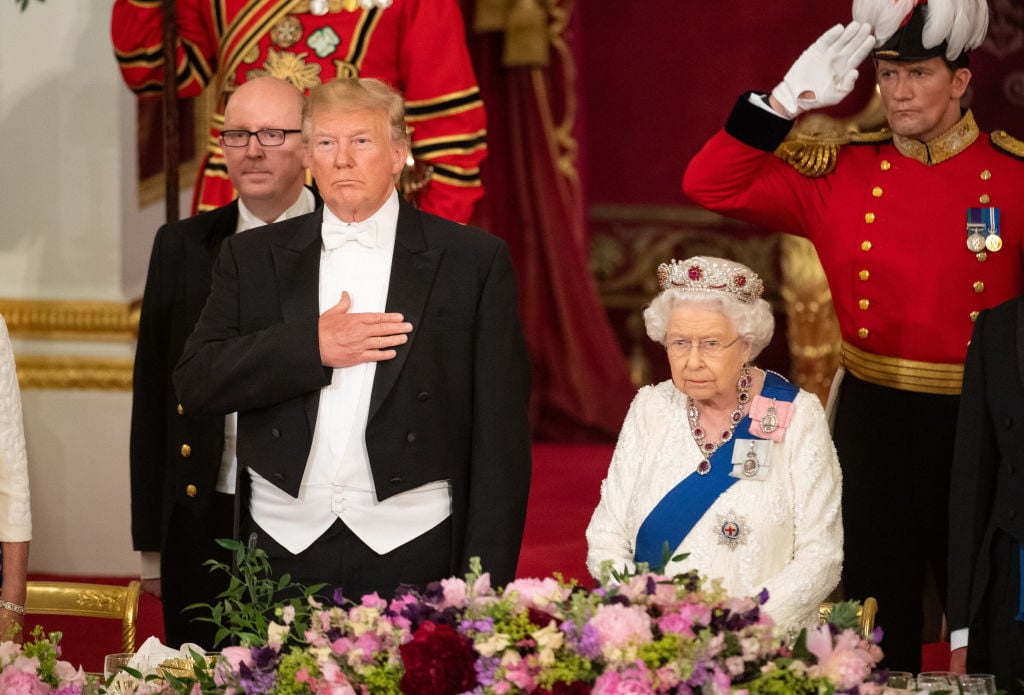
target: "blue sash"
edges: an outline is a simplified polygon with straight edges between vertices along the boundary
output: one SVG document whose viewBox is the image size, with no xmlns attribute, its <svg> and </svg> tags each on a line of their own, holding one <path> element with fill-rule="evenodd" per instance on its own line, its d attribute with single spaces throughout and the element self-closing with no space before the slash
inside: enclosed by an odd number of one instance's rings
<svg viewBox="0 0 1024 695">
<path fill-rule="evenodd" d="M 732 454 L 736 437 L 744 435 L 752 437 L 749 430 L 751 422 L 748 415 L 736 427 L 733 438 L 719 447 L 710 457 L 711 469 L 707 475 L 700 475 L 695 471 L 680 482 L 662 498 L 642 523 L 636 538 L 634 560 L 638 563 L 646 563 L 652 568 L 663 568 L 665 547 L 672 554 L 719 496 L 739 480 L 730 475 L 732 468 Z M 761 395 L 766 398 L 773 398 L 779 401 L 793 402 L 799 389 L 774 372 L 767 372 Z"/>
</svg>

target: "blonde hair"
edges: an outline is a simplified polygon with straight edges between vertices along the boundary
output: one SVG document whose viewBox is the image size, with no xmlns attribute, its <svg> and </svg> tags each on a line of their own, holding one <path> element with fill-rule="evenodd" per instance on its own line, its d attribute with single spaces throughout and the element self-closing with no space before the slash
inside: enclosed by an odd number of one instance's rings
<svg viewBox="0 0 1024 695">
<path fill-rule="evenodd" d="M 321 109 L 346 113 L 358 111 L 374 111 L 386 115 L 389 123 L 392 143 L 410 145 L 405 115 L 405 105 L 401 94 L 382 81 L 372 78 L 339 78 L 322 84 L 312 89 L 304 105 L 302 117 L 302 137 L 304 142 L 309 142 L 312 135 L 312 119 L 315 112 Z"/>
</svg>

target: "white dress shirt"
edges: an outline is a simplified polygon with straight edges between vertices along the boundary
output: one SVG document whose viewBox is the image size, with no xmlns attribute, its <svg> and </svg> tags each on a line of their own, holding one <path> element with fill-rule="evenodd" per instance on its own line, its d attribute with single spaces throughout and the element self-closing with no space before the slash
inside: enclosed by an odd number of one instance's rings
<svg viewBox="0 0 1024 695">
<path fill-rule="evenodd" d="M 297 498 L 293 498 L 251 470 L 252 482 L 251 514 L 254 521 L 290 552 L 297 554 L 308 547 L 339 518 L 365 543 L 377 553 L 385 554 L 431 529 L 452 514 L 449 481 L 436 481 L 379 502 L 376 497 L 365 440 L 365 434 L 376 363 L 371 362 L 333 370 L 332 383 L 322 388 L 312 444 Z M 353 313 L 385 311 L 399 209 L 397 191 L 387 201 L 369 220 L 348 227 L 375 230 L 376 241 L 372 248 L 354 240 L 332 249 L 321 247 L 319 301 L 321 314 L 337 304 L 344 290 L 351 296 Z M 346 225 L 324 206 L 324 227 Z"/>
</svg>

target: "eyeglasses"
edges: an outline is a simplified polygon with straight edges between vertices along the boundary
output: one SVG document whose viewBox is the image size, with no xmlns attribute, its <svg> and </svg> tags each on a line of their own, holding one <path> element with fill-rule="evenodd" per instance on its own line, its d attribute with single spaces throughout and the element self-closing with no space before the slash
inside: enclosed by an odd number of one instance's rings
<svg viewBox="0 0 1024 695">
<path fill-rule="evenodd" d="M 725 343 L 716 339 L 703 339 L 695 343 L 687 339 L 678 339 L 667 342 L 665 346 L 668 353 L 674 357 L 688 357 L 691 353 L 695 345 L 699 354 L 705 357 L 714 357 L 719 355 L 738 341 L 741 338 L 738 336 L 729 343 Z"/>
<path fill-rule="evenodd" d="M 230 147 L 244 147 L 248 145 L 251 136 L 255 135 L 260 145 L 271 147 L 276 147 L 285 144 L 287 134 L 302 132 L 297 129 L 287 129 L 266 128 L 255 131 L 239 130 L 223 130 L 220 135 L 224 145 Z"/>
</svg>

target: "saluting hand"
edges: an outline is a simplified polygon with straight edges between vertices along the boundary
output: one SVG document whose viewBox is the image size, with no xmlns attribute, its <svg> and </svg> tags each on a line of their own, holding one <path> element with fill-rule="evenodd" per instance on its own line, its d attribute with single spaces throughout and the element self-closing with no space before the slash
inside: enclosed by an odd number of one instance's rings
<svg viewBox="0 0 1024 695">
<path fill-rule="evenodd" d="M 397 354 L 393 347 L 407 343 L 407 334 L 412 331 L 412 324 L 404 321 L 404 316 L 399 313 L 349 313 L 352 303 L 349 293 L 343 292 L 340 301 L 321 315 L 319 319 L 318 332 L 320 352 L 323 365 L 335 368 L 347 367 L 362 363 L 393 359 Z"/>
<path fill-rule="evenodd" d="M 857 67 L 866 57 L 874 45 L 871 26 L 854 21 L 845 26 L 836 24 L 819 37 L 794 63 L 781 83 L 771 92 L 771 106 L 791 119 L 806 111 L 836 104 L 852 91 L 858 75 Z"/>
</svg>

